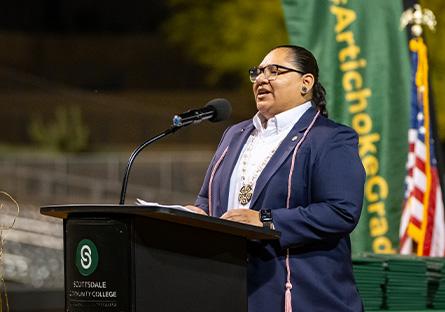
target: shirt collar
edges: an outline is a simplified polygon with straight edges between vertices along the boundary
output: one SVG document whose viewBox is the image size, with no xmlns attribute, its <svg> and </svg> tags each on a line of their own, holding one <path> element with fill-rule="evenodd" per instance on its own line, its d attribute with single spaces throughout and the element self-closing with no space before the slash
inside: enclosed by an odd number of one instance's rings
<svg viewBox="0 0 445 312">
<path fill-rule="evenodd" d="M 266 124 L 266 128 L 263 128 L 262 123 L 267 121 L 264 118 L 258 111 L 253 118 L 253 124 L 256 129 L 259 133 L 266 134 L 276 134 L 293 126 L 301 117 L 311 106 L 311 100 L 304 103 L 293 108 L 280 113 L 269 119 Z"/>
</svg>

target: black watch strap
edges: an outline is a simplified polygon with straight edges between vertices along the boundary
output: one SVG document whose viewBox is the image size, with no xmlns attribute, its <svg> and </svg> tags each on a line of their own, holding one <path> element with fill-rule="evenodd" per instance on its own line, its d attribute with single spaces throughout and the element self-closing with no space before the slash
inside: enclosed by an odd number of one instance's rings
<svg viewBox="0 0 445 312">
<path fill-rule="evenodd" d="M 273 219 L 271 209 L 263 209 L 259 210 L 259 215 L 260 221 L 263 223 L 263 227 L 269 228 L 270 229 L 274 229 L 273 223 Z"/>
</svg>

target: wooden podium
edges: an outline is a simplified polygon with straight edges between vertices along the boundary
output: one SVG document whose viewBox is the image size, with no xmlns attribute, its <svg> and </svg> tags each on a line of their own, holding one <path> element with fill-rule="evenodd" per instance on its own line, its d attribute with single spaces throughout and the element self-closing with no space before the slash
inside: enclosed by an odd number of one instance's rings
<svg viewBox="0 0 445 312">
<path fill-rule="evenodd" d="M 41 207 L 41 214 L 64 219 L 65 299 L 65 311 L 76 312 L 117 311 L 115 312 L 139 311 L 242 312 L 247 312 L 247 300 L 246 277 L 248 257 L 247 252 L 247 241 L 252 240 L 271 240 L 279 238 L 279 232 L 271 230 L 169 208 L 123 205 L 65 205 Z"/>
</svg>

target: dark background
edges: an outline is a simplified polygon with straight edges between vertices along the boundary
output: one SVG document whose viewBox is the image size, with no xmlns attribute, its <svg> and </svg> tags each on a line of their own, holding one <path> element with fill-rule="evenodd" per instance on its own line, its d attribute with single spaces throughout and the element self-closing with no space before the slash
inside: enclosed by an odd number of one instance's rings
<svg viewBox="0 0 445 312">
<path fill-rule="evenodd" d="M 26 151 L 40 149 L 33 141 L 30 134 L 30 126 L 34 119 L 41 119 L 47 124 L 52 123 L 57 108 L 75 106 L 80 108 L 83 120 L 89 131 L 89 141 L 85 151 L 118 150 L 127 149 L 168 127 L 174 114 L 193 108 L 200 107 L 214 97 L 227 97 L 236 108 L 232 120 L 216 125 L 202 124 L 199 129 L 184 129 L 181 134 L 160 143 L 160 148 L 174 144 L 200 146 L 212 149 L 218 141 L 223 129 L 232 123 L 250 116 L 254 113 L 254 104 L 249 89 L 240 88 L 239 79 L 228 79 L 210 86 L 205 80 L 208 70 L 186 55 L 183 49 L 168 42 L 163 24 L 175 11 L 164 1 L 86 1 L 21 0 L 4 2 L 0 6 L 0 99 L 3 109 L 0 119 L 0 149 L 12 150 L 25 147 Z"/>
</svg>

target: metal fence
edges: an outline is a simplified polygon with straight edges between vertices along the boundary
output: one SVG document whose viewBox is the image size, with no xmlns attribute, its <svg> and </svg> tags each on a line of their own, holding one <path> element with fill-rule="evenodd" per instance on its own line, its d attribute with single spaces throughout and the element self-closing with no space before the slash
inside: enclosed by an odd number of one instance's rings
<svg viewBox="0 0 445 312">
<path fill-rule="evenodd" d="M 1 156 L 0 161 L 0 189 L 14 195 L 19 202 L 37 205 L 43 205 L 61 203 L 118 203 L 124 169 L 127 163 L 128 155 L 118 154 L 64 155 L 21 155 Z M 203 177 L 212 153 L 208 151 L 194 152 L 148 152 L 137 159 L 131 172 L 127 194 L 127 203 L 133 203 L 137 197 L 150 201 L 173 203 L 193 202 L 202 182 Z"/>
<path fill-rule="evenodd" d="M 63 289 L 63 232 L 61 220 L 40 215 L 39 209 L 41 205 L 76 203 L 103 203 L 118 204 L 123 172 L 126 165 L 128 155 L 118 154 L 64 155 L 28 155 L 1 155 L 0 160 L 0 190 L 9 193 L 19 202 L 20 214 L 16 221 L 14 228 L 6 233 L 5 251 L 3 255 L 4 275 L 7 281 L 37 289 Z M 207 166 L 212 153 L 207 151 L 193 152 L 147 152 L 137 159 L 131 172 L 127 195 L 127 204 L 134 204 L 136 197 L 152 202 L 185 204 L 193 202 L 200 187 Z M 0 210 L 0 224 L 10 224 L 13 212 L 4 199 L 0 197 L 0 203 L 4 209 Z"/>
</svg>

